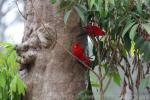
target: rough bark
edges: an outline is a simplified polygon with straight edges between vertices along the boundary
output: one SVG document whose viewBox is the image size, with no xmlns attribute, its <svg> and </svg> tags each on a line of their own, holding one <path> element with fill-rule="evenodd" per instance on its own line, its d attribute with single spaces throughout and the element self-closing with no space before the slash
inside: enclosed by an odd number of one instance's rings
<svg viewBox="0 0 150 100">
<path fill-rule="evenodd" d="M 24 78 L 24 79 L 28 86 L 28 90 L 25 97 L 23 98 L 26 100 L 75 100 L 76 95 L 82 90 L 85 89 L 85 71 L 82 65 L 75 60 L 71 55 L 66 52 L 62 46 L 63 45 L 66 49 L 70 50 L 72 43 L 76 42 L 77 41 L 83 44 L 85 41 L 84 37 L 79 37 L 81 38 L 76 37 L 80 34 L 79 22 L 79 18 L 74 11 L 71 16 L 67 25 L 65 27 L 63 19 L 63 14 L 59 15 L 59 16 L 56 14 L 58 9 L 59 4 L 54 5 L 50 4 L 50 0 L 27 0 L 26 5 L 26 9 L 25 9 L 27 17 L 27 19 L 25 23 L 25 30 L 22 44 L 16 47 L 18 54 L 20 57 L 19 61 L 24 68 L 27 68 L 27 74 Z M 58 42 L 54 41 L 57 40 Z M 32 5 L 33 2 L 33 7 Z"/>
</svg>

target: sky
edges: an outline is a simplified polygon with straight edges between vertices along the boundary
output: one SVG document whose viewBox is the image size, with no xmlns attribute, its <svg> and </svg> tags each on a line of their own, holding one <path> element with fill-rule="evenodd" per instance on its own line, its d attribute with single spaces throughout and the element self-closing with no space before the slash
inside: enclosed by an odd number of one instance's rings
<svg viewBox="0 0 150 100">
<path fill-rule="evenodd" d="M 6 42 L 11 42 L 9 43 L 17 44 L 21 43 L 22 38 L 23 36 L 24 28 L 24 24 L 23 20 L 17 19 L 16 20 L 12 25 L 11 23 L 16 17 L 18 13 L 20 18 L 21 17 L 22 17 L 18 10 L 18 9 L 14 1 L 15 0 L 8 0 L 8 1 L 3 8 L 3 12 L 4 10 L 5 12 L 8 7 L 12 7 L 11 11 L 7 13 L 5 17 L 3 18 L 3 22 L 7 24 L 8 26 L 9 24 L 9 26 L 4 33 L 6 38 Z M 18 3 L 18 4 L 20 11 L 23 11 L 23 3 L 19 2 Z"/>
</svg>

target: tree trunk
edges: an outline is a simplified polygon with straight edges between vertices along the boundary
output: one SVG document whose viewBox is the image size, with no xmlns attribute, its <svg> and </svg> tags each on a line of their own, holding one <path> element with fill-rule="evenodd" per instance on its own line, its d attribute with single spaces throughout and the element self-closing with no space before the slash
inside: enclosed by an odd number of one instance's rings
<svg viewBox="0 0 150 100">
<path fill-rule="evenodd" d="M 24 78 L 25 82 L 27 83 L 28 89 L 26 94 L 24 98 L 24 100 L 75 100 L 77 94 L 81 91 L 85 89 L 85 70 L 82 65 L 75 60 L 64 48 L 64 47 L 68 50 L 70 51 L 71 45 L 75 42 L 79 41 L 78 42 L 83 44 L 84 46 L 85 38 L 84 36 L 77 38 L 77 36 L 82 33 L 80 33 L 79 23 L 79 19 L 76 13 L 74 12 L 73 11 L 67 25 L 64 24 L 63 17 L 65 15 L 61 14 L 59 15 L 57 14 L 59 3 L 58 3 L 54 5 L 50 4 L 50 0 L 27 0 L 25 10 L 27 16 L 27 20 L 25 22 L 25 30 L 22 44 L 21 44 L 16 47 L 18 54 L 21 58 L 19 60 L 21 64 L 22 67 L 27 69 L 27 74 Z"/>
</svg>

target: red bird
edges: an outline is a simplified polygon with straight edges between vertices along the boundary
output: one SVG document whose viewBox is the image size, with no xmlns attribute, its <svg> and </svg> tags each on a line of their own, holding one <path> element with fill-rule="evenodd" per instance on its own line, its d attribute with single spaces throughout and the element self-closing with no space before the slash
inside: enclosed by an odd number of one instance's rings
<svg viewBox="0 0 150 100">
<path fill-rule="evenodd" d="M 89 58 L 84 55 L 84 47 L 83 49 L 79 43 L 75 43 L 77 44 L 73 44 L 72 49 L 72 54 L 76 57 L 81 61 L 87 65 L 90 66 L 91 64 L 91 60 L 90 62 Z"/>
<path fill-rule="evenodd" d="M 96 26 L 89 25 L 85 27 L 85 32 L 91 36 L 95 37 L 98 36 L 104 36 L 105 34 L 105 33 L 102 29 L 97 26 Z"/>
</svg>

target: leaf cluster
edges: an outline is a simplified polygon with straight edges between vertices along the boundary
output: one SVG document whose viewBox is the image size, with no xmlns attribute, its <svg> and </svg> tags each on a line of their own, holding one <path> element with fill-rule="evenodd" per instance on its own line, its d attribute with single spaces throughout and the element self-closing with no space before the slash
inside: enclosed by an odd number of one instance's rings
<svg viewBox="0 0 150 100">
<path fill-rule="evenodd" d="M 19 72 L 19 65 L 16 61 L 17 57 L 16 51 L 14 49 L 13 45 L 8 43 L 2 43 L 1 41 L 0 46 L 0 52 L 1 50 L 0 55 L 0 100 L 20 100 L 22 95 L 26 94 L 25 93 L 26 88 L 27 88 L 24 82 L 22 81 L 18 72 Z"/>
</svg>

